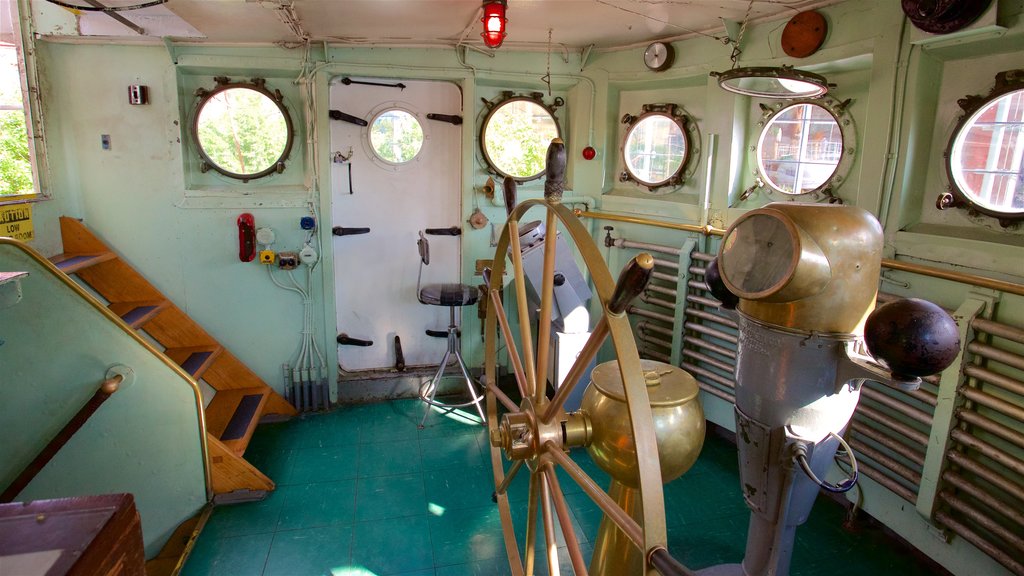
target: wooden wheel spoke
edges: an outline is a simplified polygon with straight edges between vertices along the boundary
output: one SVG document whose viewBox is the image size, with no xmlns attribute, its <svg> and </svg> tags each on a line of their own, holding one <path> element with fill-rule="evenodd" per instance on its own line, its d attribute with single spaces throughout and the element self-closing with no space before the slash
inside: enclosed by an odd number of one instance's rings
<svg viewBox="0 0 1024 576">
<path fill-rule="evenodd" d="M 523 367 L 507 317 L 497 289 L 488 289 L 490 301 L 507 347 L 508 356 L 513 369 L 517 385 L 519 389 L 521 397 L 526 397 L 527 382 Z"/>
<path fill-rule="evenodd" d="M 547 389 L 546 383 L 551 333 L 552 313 L 554 302 L 553 296 L 555 261 L 557 241 L 557 220 L 554 210 L 548 210 L 545 226 L 545 230 L 541 292 L 540 296 L 541 304 L 538 320 L 537 349 L 536 378 L 537 387 L 535 391 L 534 400 L 537 404 L 541 403 L 546 395 Z"/>
<path fill-rule="evenodd" d="M 571 393 L 578 384 L 590 363 L 594 358 L 608 336 L 608 325 L 606 319 L 602 317 L 574 362 L 564 381 L 562 382 L 541 418 L 542 422 L 549 423 L 559 412 Z"/>
<path fill-rule="evenodd" d="M 553 466 L 549 464 L 542 469 L 550 487 L 551 496 L 567 547 L 568 554 L 576 576 L 588 576 L 587 567 L 574 529 L 572 525 L 571 516 Z"/>
<path fill-rule="evenodd" d="M 494 394 L 495 398 L 509 411 L 515 413 L 520 411 L 519 407 L 502 391 L 495 384 L 485 377 L 481 380 L 485 382 L 486 390 Z"/>
<path fill-rule="evenodd" d="M 496 489 L 496 495 L 504 495 L 507 491 L 512 482 L 522 467 L 524 462 L 524 461 L 517 459 L 505 474 L 501 482 Z"/>
<path fill-rule="evenodd" d="M 556 536 L 553 516 L 551 508 L 551 501 L 552 491 L 547 474 L 542 473 L 546 466 L 537 472 L 541 489 L 541 502 L 542 520 L 545 534 L 546 554 L 548 562 L 548 574 L 551 576 L 560 576 L 558 557 Z"/>
<path fill-rule="evenodd" d="M 530 480 L 528 501 L 527 508 L 525 554 L 525 573 L 533 576 L 534 570 L 536 543 L 536 515 L 540 475 L 538 474 L 531 474 Z"/>
<path fill-rule="evenodd" d="M 631 517 L 584 471 L 564 453 L 553 444 L 549 442 L 548 449 L 551 456 L 583 490 L 640 550 L 645 550 L 643 531 L 639 524 Z"/>
<path fill-rule="evenodd" d="M 508 223 L 508 229 L 510 245 L 509 256 L 512 263 L 516 301 L 520 331 L 520 341 L 523 347 L 522 351 L 527 387 L 525 396 L 534 396 L 537 386 L 534 369 L 535 362 L 532 333 L 528 310 L 528 301 L 522 262 L 522 258 L 518 227 L 518 221 L 510 219 Z"/>
</svg>

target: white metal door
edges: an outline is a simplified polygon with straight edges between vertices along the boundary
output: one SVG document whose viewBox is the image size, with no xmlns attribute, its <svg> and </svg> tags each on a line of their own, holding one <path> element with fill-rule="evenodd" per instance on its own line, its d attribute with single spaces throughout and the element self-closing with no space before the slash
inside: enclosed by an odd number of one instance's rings
<svg viewBox="0 0 1024 576">
<path fill-rule="evenodd" d="M 439 362 L 446 346 L 446 339 L 425 336 L 425 329 L 444 330 L 448 324 L 448 308 L 419 304 L 416 293 L 419 257 L 416 243 L 420 229 L 460 226 L 461 126 L 426 118 L 428 114 L 461 115 L 462 96 L 458 86 L 448 82 L 402 81 L 391 79 L 337 78 L 329 89 L 332 118 L 349 116 L 364 120 L 369 126 L 358 126 L 349 119 L 331 119 L 332 181 L 332 226 L 347 228 L 370 228 L 368 233 L 333 237 L 338 332 L 357 340 L 372 341 L 372 346 L 338 345 L 338 358 L 343 371 L 354 371 L 389 368 L 396 366 L 395 335 L 399 336 L 407 367 Z M 423 143 L 413 160 L 397 164 L 374 152 L 369 133 L 375 118 L 391 109 L 409 113 L 418 121 L 423 133 Z M 460 281 L 460 236 L 430 236 L 430 265 L 423 268 L 423 283 Z"/>
</svg>

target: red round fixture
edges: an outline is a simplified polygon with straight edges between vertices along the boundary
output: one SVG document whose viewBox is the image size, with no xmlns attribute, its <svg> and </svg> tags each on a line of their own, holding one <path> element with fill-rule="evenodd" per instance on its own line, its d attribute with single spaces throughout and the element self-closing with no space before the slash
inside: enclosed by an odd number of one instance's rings
<svg viewBox="0 0 1024 576">
<path fill-rule="evenodd" d="M 506 0 L 484 0 L 483 5 L 483 15 L 482 19 L 483 27 L 482 37 L 486 46 L 492 48 L 496 48 L 500 47 L 506 35 Z"/>
<path fill-rule="evenodd" d="M 596 156 L 596 150 L 590 146 L 586 146 L 582 151 L 582 155 L 585 160 L 593 160 Z"/>
</svg>

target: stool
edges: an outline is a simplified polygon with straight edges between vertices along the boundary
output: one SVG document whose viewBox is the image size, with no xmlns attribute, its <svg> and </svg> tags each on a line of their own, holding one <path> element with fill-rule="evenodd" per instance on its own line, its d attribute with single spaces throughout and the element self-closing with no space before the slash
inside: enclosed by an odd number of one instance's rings
<svg viewBox="0 0 1024 576">
<path fill-rule="evenodd" d="M 421 286 L 422 270 L 424 265 L 429 265 L 429 243 L 421 230 L 417 244 L 421 260 L 417 283 L 417 299 L 421 304 L 449 307 L 450 321 L 447 330 L 447 347 L 435 375 L 419 387 L 419 397 L 427 406 L 419 427 L 423 428 L 432 406 L 441 408 L 447 413 L 459 408 L 475 406 L 483 424 L 486 420 L 481 403 L 484 398 L 482 391 L 478 393 L 477 388 L 478 384 L 470 375 L 459 348 L 459 331 L 456 322 L 456 307 L 468 306 L 476 303 L 478 299 L 478 290 L 474 287 L 466 284 L 456 283 L 430 284 Z M 472 400 L 464 403 L 447 403 L 436 400 L 436 393 L 443 377 L 448 361 L 454 355 Z M 427 334 L 432 334 L 428 329 Z"/>
</svg>

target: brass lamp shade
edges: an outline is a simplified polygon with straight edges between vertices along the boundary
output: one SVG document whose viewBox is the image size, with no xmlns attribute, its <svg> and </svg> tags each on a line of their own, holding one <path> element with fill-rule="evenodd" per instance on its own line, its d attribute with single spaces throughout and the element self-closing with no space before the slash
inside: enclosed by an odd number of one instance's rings
<svg viewBox="0 0 1024 576">
<path fill-rule="evenodd" d="M 817 98 L 827 94 L 829 87 L 827 79 L 817 74 L 795 69 L 790 66 L 780 67 L 752 67 L 736 68 L 723 72 L 712 72 L 711 75 L 717 77 L 720 88 L 734 93 L 761 98 L 782 99 Z"/>
</svg>

